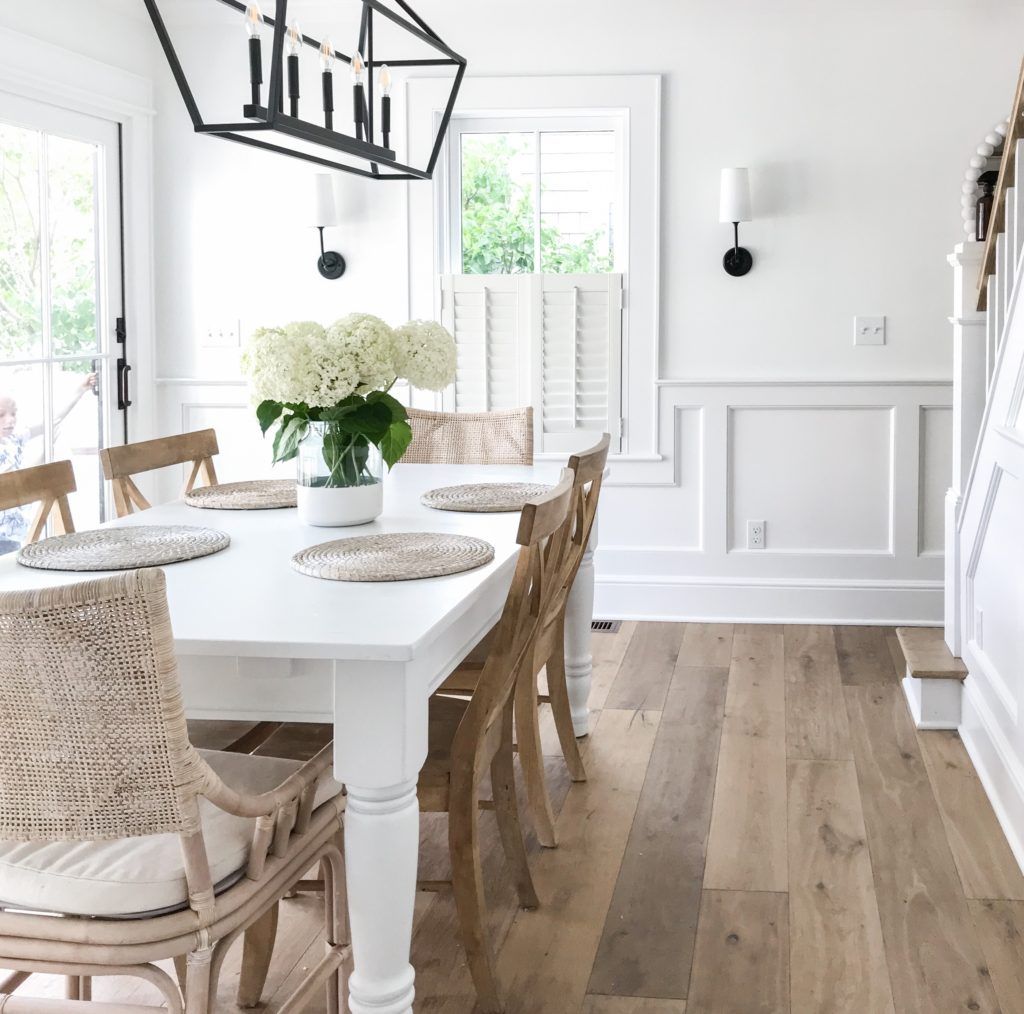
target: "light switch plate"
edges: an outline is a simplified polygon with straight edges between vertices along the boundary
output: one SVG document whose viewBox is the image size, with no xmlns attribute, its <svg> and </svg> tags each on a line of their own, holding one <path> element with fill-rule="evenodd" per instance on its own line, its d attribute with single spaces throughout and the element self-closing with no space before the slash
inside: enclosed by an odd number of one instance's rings
<svg viewBox="0 0 1024 1014">
<path fill-rule="evenodd" d="M 856 316 L 854 320 L 854 345 L 884 345 L 886 341 L 886 318 L 882 316 Z"/>
</svg>

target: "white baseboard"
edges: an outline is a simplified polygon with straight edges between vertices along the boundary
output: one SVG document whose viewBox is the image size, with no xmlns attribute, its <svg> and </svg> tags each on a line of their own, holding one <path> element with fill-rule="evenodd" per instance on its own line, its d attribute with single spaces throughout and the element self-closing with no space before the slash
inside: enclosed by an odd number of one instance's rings
<svg viewBox="0 0 1024 1014">
<path fill-rule="evenodd" d="M 962 683 L 958 680 L 938 679 L 923 680 L 907 676 L 901 681 L 911 715 L 917 729 L 922 730 L 954 730 L 959 727 L 961 720 Z"/>
<path fill-rule="evenodd" d="M 1015 755 L 980 693 L 969 678 L 963 683 L 962 720 L 958 731 L 1019 866 L 1024 872 L 1024 767 Z"/>
<path fill-rule="evenodd" d="M 631 620 L 906 625 L 941 625 L 943 617 L 943 587 L 941 581 L 874 581 L 814 579 L 673 578 L 611 575 L 597 573 L 595 616 Z"/>
</svg>

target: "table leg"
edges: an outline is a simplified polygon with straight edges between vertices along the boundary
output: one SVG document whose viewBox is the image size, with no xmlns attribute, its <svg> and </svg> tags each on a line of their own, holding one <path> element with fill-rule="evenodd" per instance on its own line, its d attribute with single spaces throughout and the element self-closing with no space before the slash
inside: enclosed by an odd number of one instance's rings
<svg viewBox="0 0 1024 1014">
<path fill-rule="evenodd" d="M 589 701 L 592 674 L 591 627 L 593 617 L 595 576 L 594 565 L 594 554 L 597 544 L 597 525 L 595 521 L 587 549 L 584 555 L 566 604 L 565 645 L 565 664 L 568 695 L 574 730 L 577 737 L 586 736 L 589 732 Z"/>
<path fill-rule="evenodd" d="M 346 872 L 354 962 L 354 970 L 349 980 L 349 1003 L 352 1014 L 411 1014 L 414 995 L 414 970 L 409 961 L 419 844 L 419 811 L 414 780 L 384 789 L 370 789 L 349 785 L 344 819 Z"/>
<path fill-rule="evenodd" d="M 347 799 L 344 817 L 346 880 L 354 968 L 349 978 L 349 1010 L 354 1014 L 412 1014 L 415 973 L 410 961 L 419 841 L 418 774 L 427 754 L 427 680 L 399 662 L 340 662 L 335 663 L 334 698 L 334 768 L 336 778 L 347 786 Z"/>
</svg>

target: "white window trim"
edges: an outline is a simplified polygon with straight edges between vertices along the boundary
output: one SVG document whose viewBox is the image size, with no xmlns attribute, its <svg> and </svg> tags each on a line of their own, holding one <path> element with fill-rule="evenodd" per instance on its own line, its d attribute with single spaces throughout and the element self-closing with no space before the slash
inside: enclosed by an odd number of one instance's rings
<svg viewBox="0 0 1024 1014">
<path fill-rule="evenodd" d="M 150 80 L 24 34 L 0 28 L 0 91 L 119 123 L 122 130 L 126 300 L 125 314 L 129 331 L 129 357 L 135 405 L 129 410 L 130 439 L 135 440 L 155 436 L 156 405 L 154 364 L 154 331 L 152 194 L 153 166 L 152 144 L 154 107 Z"/>
<path fill-rule="evenodd" d="M 660 75 L 654 75 L 466 78 L 460 91 L 457 115 L 479 117 L 622 115 L 625 121 L 627 162 L 624 174 L 627 197 L 628 244 L 625 311 L 623 316 L 622 405 L 627 421 L 620 460 L 660 460 L 656 446 L 656 416 L 655 381 L 658 374 L 660 261 Z M 409 269 L 411 315 L 439 319 L 436 277 L 445 270 L 447 254 L 438 247 L 439 224 L 449 220 L 447 173 L 440 164 L 432 186 L 409 184 Z M 430 131 L 436 128 L 450 88 L 446 79 L 411 79 L 407 84 L 406 114 L 410 151 L 429 143 Z"/>
</svg>

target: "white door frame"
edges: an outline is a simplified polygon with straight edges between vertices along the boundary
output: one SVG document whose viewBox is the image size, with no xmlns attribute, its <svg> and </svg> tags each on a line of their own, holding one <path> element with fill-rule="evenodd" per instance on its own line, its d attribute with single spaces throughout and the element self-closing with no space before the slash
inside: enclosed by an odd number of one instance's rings
<svg viewBox="0 0 1024 1014">
<path fill-rule="evenodd" d="M 152 218 L 153 163 L 152 144 L 154 107 L 150 80 L 18 32 L 0 28 L 0 91 L 117 123 L 121 129 L 125 288 L 125 315 L 128 334 L 128 359 L 131 369 L 133 407 L 129 411 L 129 437 L 132 441 L 155 436 L 156 390 L 154 379 L 153 233 Z"/>
</svg>

